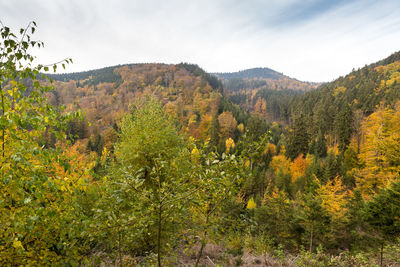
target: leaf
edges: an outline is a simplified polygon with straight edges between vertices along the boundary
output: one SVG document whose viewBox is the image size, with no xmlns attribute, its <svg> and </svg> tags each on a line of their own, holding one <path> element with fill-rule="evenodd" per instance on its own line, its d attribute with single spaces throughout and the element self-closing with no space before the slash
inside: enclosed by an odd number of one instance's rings
<svg viewBox="0 0 400 267">
<path fill-rule="evenodd" d="M 16 249 L 24 249 L 22 245 L 21 241 L 19 241 L 16 237 L 13 241 L 13 247 Z"/>
</svg>

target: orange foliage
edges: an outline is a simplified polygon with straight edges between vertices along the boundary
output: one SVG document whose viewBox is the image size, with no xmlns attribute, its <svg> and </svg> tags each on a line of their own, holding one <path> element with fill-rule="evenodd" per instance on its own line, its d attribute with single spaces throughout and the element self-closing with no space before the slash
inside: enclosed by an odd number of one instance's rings
<svg viewBox="0 0 400 267">
<path fill-rule="evenodd" d="M 290 172 L 292 180 L 292 182 L 294 182 L 299 178 L 305 175 L 306 168 L 307 164 L 306 163 L 306 159 L 303 158 L 303 154 L 301 154 L 297 157 L 296 157 L 292 163 L 290 163 Z"/>
<path fill-rule="evenodd" d="M 79 152 L 81 144 L 77 142 L 76 144 L 72 146 L 65 150 L 61 156 L 59 162 L 54 162 L 54 166 L 55 175 L 58 179 L 58 180 L 62 185 L 62 190 L 68 191 L 70 187 L 74 187 L 78 186 L 85 190 L 86 183 L 92 180 L 91 170 L 95 164 L 95 155 L 93 154 L 89 155 Z"/>
<path fill-rule="evenodd" d="M 270 153 L 272 155 L 276 155 L 277 150 L 275 145 L 271 143 L 268 142 L 265 151 L 264 149 L 264 154 Z"/>
<path fill-rule="evenodd" d="M 224 112 L 218 116 L 218 120 L 220 129 L 220 136 L 225 139 L 230 137 L 233 138 L 234 136 L 234 132 L 237 126 L 237 122 L 230 111 L 225 111 L 227 112 Z"/>
</svg>

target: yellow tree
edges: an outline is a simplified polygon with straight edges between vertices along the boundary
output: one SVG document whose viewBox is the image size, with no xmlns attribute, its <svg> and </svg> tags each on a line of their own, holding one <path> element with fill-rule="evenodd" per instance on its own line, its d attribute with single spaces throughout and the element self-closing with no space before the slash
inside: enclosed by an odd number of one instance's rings
<svg viewBox="0 0 400 267">
<path fill-rule="evenodd" d="M 225 139 L 230 137 L 234 137 L 234 132 L 237 126 L 237 122 L 230 111 L 225 111 L 227 112 L 224 112 L 218 116 L 218 121 L 220 129 L 220 135 L 222 139 Z"/>
<path fill-rule="evenodd" d="M 301 154 L 295 158 L 291 164 L 290 162 L 290 172 L 292 180 L 292 182 L 294 182 L 299 178 L 305 175 L 306 167 L 306 160 L 303 156 L 303 154 Z"/>
<path fill-rule="evenodd" d="M 348 195 L 348 191 L 345 188 L 343 184 L 341 179 L 337 176 L 332 180 L 321 186 L 317 190 L 317 194 L 321 197 L 322 201 L 322 206 L 331 214 L 334 219 L 340 219 L 344 217 L 345 211 L 345 207 Z"/>
<path fill-rule="evenodd" d="M 270 165 L 273 169 L 274 169 L 275 173 L 282 172 L 286 174 L 290 173 L 290 160 L 285 156 L 281 154 L 278 155 L 273 157 L 271 162 Z"/>
<path fill-rule="evenodd" d="M 359 157 L 365 168 L 356 170 L 356 180 L 357 184 L 364 196 L 373 194 L 379 189 L 387 186 L 399 173 L 400 157 L 400 101 L 394 110 L 388 107 L 382 105 L 378 107 L 377 111 L 366 118 L 362 125 L 363 139 L 360 148 L 360 153 Z"/>
</svg>

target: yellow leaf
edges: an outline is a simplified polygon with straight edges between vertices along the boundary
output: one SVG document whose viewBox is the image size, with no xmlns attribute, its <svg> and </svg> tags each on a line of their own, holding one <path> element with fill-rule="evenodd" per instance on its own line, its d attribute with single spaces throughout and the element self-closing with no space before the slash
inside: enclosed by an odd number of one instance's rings
<svg viewBox="0 0 400 267">
<path fill-rule="evenodd" d="M 247 207 L 245 208 L 250 209 L 255 209 L 257 205 L 256 204 L 253 198 L 250 198 L 247 204 Z"/>
<path fill-rule="evenodd" d="M 22 245 L 21 241 L 18 240 L 18 238 L 15 238 L 13 241 L 13 247 L 17 249 L 24 249 Z"/>
</svg>

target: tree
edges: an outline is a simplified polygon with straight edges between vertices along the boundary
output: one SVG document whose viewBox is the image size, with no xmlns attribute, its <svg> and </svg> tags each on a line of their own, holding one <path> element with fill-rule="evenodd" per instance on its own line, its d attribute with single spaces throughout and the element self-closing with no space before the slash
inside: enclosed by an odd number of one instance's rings
<svg viewBox="0 0 400 267">
<path fill-rule="evenodd" d="M 329 229 L 329 226 L 331 219 L 327 211 L 322 204 L 322 200 L 320 196 L 313 194 L 310 192 L 303 195 L 301 199 L 300 221 L 306 231 L 305 234 L 308 234 L 309 244 L 309 249 L 310 253 L 311 253 L 315 244 L 315 240 L 323 240 L 326 233 Z"/>
<path fill-rule="evenodd" d="M 364 137 L 360 147 L 360 153 L 358 156 L 363 167 L 357 170 L 356 184 L 364 195 L 371 195 L 383 188 L 389 185 L 398 174 L 400 170 L 400 104 L 397 104 L 395 110 L 382 105 L 363 122 L 362 129 Z"/>
<path fill-rule="evenodd" d="M 220 133 L 220 137 L 224 140 L 230 137 L 234 137 L 234 130 L 235 132 L 237 126 L 237 122 L 235 118 L 233 117 L 232 112 L 228 111 L 227 111 L 225 112 L 224 112 L 218 116 L 218 120 Z"/>
<path fill-rule="evenodd" d="M 298 179 L 303 176 L 305 175 L 306 167 L 307 167 L 306 160 L 301 153 L 300 155 L 295 158 L 291 164 L 290 162 L 290 171 L 292 182 L 293 183 Z"/>
<path fill-rule="evenodd" d="M 339 147 L 339 151 L 343 153 L 349 144 L 352 133 L 352 127 L 351 127 L 353 122 L 352 113 L 350 106 L 346 105 L 338 112 L 339 113 L 335 116 L 335 120 L 334 123 L 338 138 Z"/>
<path fill-rule="evenodd" d="M 262 202 L 262 206 L 255 210 L 255 214 L 254 218 L 257 223 L 257 227 L 260 232 L 260 235 L 264 234 L 270 238 L 277 244 L 290 244 L 290 239 L 295 238 L 294 223 L 294 207 L 287 194 L 282 191 L 278 191 L 276 187 L 271 194 L 266 193 Z"/>
<path fill-rule="evenodd" d="M 193 223 L 194 235 L 200 237 L 200 248 L 197 254 L 195 266 L 198 266 L 205 246 L 209 239 L 209 235 L 213 228 L 221 222 L 221 212 L 226 202 L 233 199 L 239 188 L 243 175 L 243 168 L 241 159 L 233 155 L 228 155 L 222 154 L 221 157 L 213 152 L 206 154 L 201 149 L 202 153 L 195 160 L 192 171 L 194 177 L 193 181 L 196 189 L 193 197 L 193 205 L 191 205 L 191 211 Z"/>
<path fill-rule="evenodd" d="M 313 140 L 312 141 L 310 145 L 310 153 L 315 155 L 320 158 L 323 158 L 327 156 L 327 145 L 325 136 L 323 135 L 321 131 L 318 134 L 317 138 Z"/>
<path fill-rule="evenodd" d="M 135 225 L 148 225 L 147 234 L 150 234 L 150 241 L 156 248 L 158 266 L 162 266 L 162 256 L 165 252 L 164 247 L 174 235 L 177 226 L 176 222 L 180 219 L 183 208 L 188 199 L 193 193 L 190 188 L 191 183 L 187 172 L 190 156 L 185 148 L 182 137 L 178 133 L 176 128 L 169 120 L 158 101 L 151 97 L 138 102 L 131 114 L 127 115 L 122 122 L 120 139 L 115 148 L 116 162 L 109 176 L 122 186 L 114 192 L 117 193 L 125 188 L 129 188 L 136 192 L 136 200 L 131 201 L 130 208 L 125 212 L 130 212 L 138 221 Z"/>
<path fill-rule="evenodd" d="M 45 75 L 40 75 L 40 71 L 48 71 L 49 66 L 37 65 L 34 57 L 30 53 L 31 48 L 42 47 L 43 43 L 32 40 L 31 35 L 36 31 L 36 22 L 31 22 L 25 29 L 21 29 L 18 34 L 14 34 L 9 28 L 1 24 L 0 33 L 1 37 L 0 48 L 0 265 L 36 265 L 77 264 L 81 261 L 80 245 L 77 241 L 80 234 L 79 224 L 81 220 L 74 204 L 75 192 L 82 190 L 73 181 L 75 167 L 71 167 L 71 163 L 68 156 L 63 155 L 61 146 L 49 147 L 44 146 L 46 133 L 57 137 L 59 143 L 66 143 L 65 133 L 69 121 L 74 117 L 67 113 L 62 114 L 58 108 L 50 105 L 46 101 L 45 93 L 51 90 L 51 86 L 45 86 L 46 80 Z M 70 59 L 59 62 L 64 66 Z M 55 72 L 57 65 L 51 65 Z"/>
<path fill-rule="evenodd" d="M 385 243 L 396 240 L 400 235 L 400 182 L 397 181 L 392 183 L 389 187 L 383 189 L 366 204 L 364 215 L 364 219 L 368 224 L 372 226 L 375 231 L 379 233 L 378 243 L 380 243 L 380 265 L 383 266 L 383 250 Z"/>
<path fill-rule="evenodd" d="M 217 114 L 215 114 L 212 119 L 210 128 L 209 130 L 210 140 L 209 144 L 211 148 L 218 148 L 220 142 L 219 133 L 220 126 L 219 125 L 218 118 Z"/>
<path fill-rule="evenodd" d="M 361 153 L 360 152 L 360 146 L 362 139 L 362 122 L 364 118 L 364 115 L 362 111 L 358 109 L 353 112 L 352 129 L 353 134 L 356 140 L 357 146 L 357 154 Z"/>
<path fill-rule="evenodd" d="M 310 136 L 308 130 L 306 118 L 302 113 L 295 119 L 287 134 L 286 147 L 286 155 L 292 160 L 296 158 L 300 154 L 306 155 L 309 149 Z"/>
</svg>

